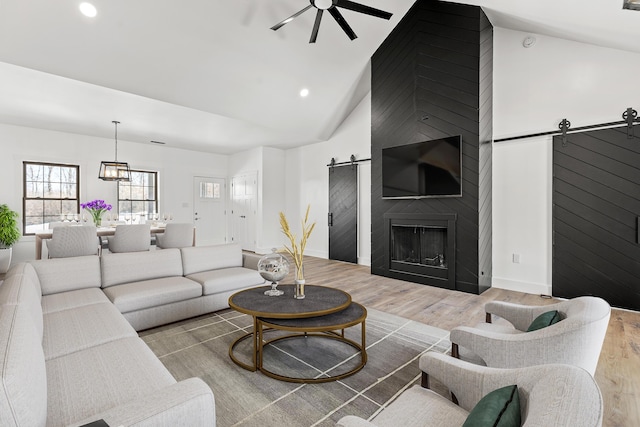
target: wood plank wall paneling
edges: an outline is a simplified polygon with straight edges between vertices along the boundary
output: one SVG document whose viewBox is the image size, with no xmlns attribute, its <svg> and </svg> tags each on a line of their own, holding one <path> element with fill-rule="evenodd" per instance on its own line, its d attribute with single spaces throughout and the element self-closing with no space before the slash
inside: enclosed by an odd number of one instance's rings
<svg viewBox="0 0 640 427">
<path fill-rule="evenodd" d="M 490 287 L 492 271 L 491 244 L 492 99 L 493 27 L 480 7 L 429 0 L 418 0 L 372 57 L 372 245 L 371 272 L 380 275 L 388 275 L 387 257 L 384 251 L 384 213 L 456 213 L 456 289 L 478 294 Z M 382 200 L 381 148 L 462 134 L 463 142 L 462 198 Z"/>
<path fill-rule="evenodd" d="M 553 164 L 553 253 L 552 282 L 554 295 L 569 298 L 581 295 L 597 295 L 607 300 L 612 306 L 640 310 L 640 243 L 638 239 L 638 217 L 640 213 L 640 137 L 629 139 L 624 128 L 593 131 L 568 135 L 567 146 L 563 146 L 561 137 L 554 137 Z"/>
</svg>

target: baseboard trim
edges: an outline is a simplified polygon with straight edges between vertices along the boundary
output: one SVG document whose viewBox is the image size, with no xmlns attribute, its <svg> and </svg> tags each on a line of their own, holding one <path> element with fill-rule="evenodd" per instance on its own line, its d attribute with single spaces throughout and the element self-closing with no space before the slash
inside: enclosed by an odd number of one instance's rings
<svg viewBox="0 0 640 427">
<path fill-rule="evenodd" d="M 527 282 L 501 278 L 493 276 L 492 281 L 492 287 L 538 295 L 552 295 L 552 289 L 551 285 L 538 283 Z"/>
</svg>

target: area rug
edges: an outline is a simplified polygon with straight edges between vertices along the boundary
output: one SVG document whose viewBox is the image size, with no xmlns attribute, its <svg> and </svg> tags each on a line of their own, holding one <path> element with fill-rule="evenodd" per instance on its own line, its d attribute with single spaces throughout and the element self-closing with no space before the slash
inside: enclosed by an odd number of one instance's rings
<svg viewBox="0 0 640 427">
<path fill-rule="evenodd" d="M 232 362 L 228 354 L 230 344 L 252 328 L 252 317 L 228 310 L 143 332 L 141 336 L 178 381 L 195 376 L 202 378 L 213 390 L 216 402 L 217 427 L 240 426 L 278 427 L 283 426 L 332 426 L 344 415 L 356 415 L 369 420 L 403 391 L 420 382 L 419 357 L 427 351 L 447 352 L 450 348 L 449 333 L 444 330 L 369 308 L 366 324 L 367 363 L 362 370 L 353 375 L 338 381 L 314 384 L 304 384 L 284 382 L 266 376 L 260 372 L 251 372 L 241 368 Z M 279 373 L 313 377 L 345 372 L 359 362 L 359 356 L 352 347 L 334 340 L 304 338 L 281 341 L 266 348 L 264 354 L 265 367 Z M 237 358 L 250 360 L 249 339 L 235 349 Z M 346 337 L 359 343 L 361 330 L 359 325 L 345 330 Z"/>
</svg>

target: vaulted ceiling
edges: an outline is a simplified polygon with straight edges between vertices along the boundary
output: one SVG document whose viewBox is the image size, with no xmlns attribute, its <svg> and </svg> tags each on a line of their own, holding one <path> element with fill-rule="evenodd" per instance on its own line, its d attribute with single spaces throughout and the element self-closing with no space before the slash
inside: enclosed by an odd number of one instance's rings
<svg viewBox="0 0 640 427">
<path fill-rule="evenodd" d="M 0 0 L 0 123 L 4 123 L 111 138 L 113 134 L 112 120 L 120 120 L 119 139 L 143 143 L 160 140 L 170 146 L 220 153 L 232 153 L 262 145 L 285 148 L 326 140 L 370 89 L 369 58 L 413 4 L 415 0 L 362 0 L 358 2 L 394 13 L 389 21 L 342 9 L 342 14 L 359 38 L 351 42 L 329 14 L 324 15 L 316 44 L 308 44 L 316 13 L 311 9 L 275 32 L 269 28 L 310 4 L 308 0 L 92 0 L 99 13 L 94 19 L 83 16 L 78 9 L 79 0 Z M 548 35 L 640 53 L 640 12 L 622 10 L 622 0 L 540 0 L 534 1 L 494 0 L 469 0 L 464 3 L 482 6 L 495 26 Z M 307 87 L 310 95 L 302 99 L 298 92 Z"/>
</svg>

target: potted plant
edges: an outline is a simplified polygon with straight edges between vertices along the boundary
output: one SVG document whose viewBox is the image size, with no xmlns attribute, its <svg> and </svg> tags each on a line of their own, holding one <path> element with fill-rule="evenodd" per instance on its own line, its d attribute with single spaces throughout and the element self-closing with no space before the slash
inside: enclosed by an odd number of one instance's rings
<svg viewBox="0 0 640 427">
<path fill-rule="evenodd" d="M 8 270 L 10 265 L 12 253 L 12 246 L 21 238 L 21 233 L 17 223 L 18 213 L 10 209 L 5 203 L 0 206 L 0 274 L 5 274 Z"/>
</svg>

